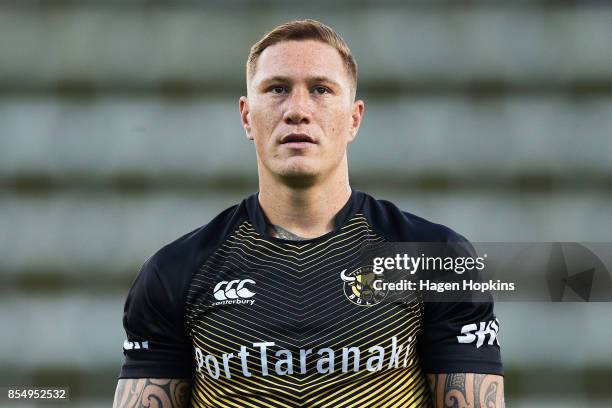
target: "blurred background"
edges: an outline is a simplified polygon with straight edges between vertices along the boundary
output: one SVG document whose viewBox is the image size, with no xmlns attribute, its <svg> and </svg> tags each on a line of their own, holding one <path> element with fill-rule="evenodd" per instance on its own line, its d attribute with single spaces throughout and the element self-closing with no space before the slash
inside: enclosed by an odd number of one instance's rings
<svg viewBox="0 0 612 408">
<path fill-rule="evenodd" d="M 244 65 L 250 46 L 275 25 L 296 18 L 315 18 L 335 28 L 351 46 L 361 69 L 359 95 L 367 104 L 361 132 L 349 152 L 352 185 L 381 198 L 390 199 L 407 211 L 450 226 L 473 241 L 612 241 L 612 1 L 506 1 L 400 0 L 273 1 L 22 0 L 0 4 L 0 385 L 71 386 L 74 407 L 110 407 L 122 358 L 123 331 L 121 322 L 124 299 L 141 263 L 165 243 L 209 221 L 217 213 L 257 190 L 255 154 L 239 123 L 238 97 L 245 93 Z M 506 370 L 507 407 L 612 407 L 612 306 L 608 303 L 500 303 L 495 306 L 502 325 L 500 337 Z"/>
</svg>

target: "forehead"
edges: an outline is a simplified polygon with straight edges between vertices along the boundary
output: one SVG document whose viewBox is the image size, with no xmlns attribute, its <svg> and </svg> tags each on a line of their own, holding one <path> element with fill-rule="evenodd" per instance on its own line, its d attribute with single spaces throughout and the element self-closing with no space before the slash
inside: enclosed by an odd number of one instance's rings
<svg viewBox="0 0 612 408">
<path fill-rule="evenodd" d="M 340 53 L 333 47 L 320 41 L 312 40 L 303 40 L 299 41 L 291 40 L 278 43 L 266 48 L 259 57 L 252 80 L 256 83 L 274 76 L 284 76 L 298 79 L 304 77 L 321 77 L 325 76 L 342 83 L 348 83 L 348 73 Z"/>
</svg>

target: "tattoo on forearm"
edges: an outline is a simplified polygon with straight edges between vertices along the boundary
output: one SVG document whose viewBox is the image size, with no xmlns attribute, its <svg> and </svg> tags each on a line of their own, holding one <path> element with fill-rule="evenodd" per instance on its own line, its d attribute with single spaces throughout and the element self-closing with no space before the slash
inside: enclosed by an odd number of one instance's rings
<svg viewBox="0 0 612 408">
<path fill-rule="evenodd" d="M 464 373 L 453 373 L 449 374 L 428 374 L 427 378 L 430 388 L 434 405 L 435 408 L 504 408 L 505 405 L 504 400 L 503 377 L 497 375 Z"/>
<path fill-rule="evenodd" d="M 191 385 L 191 381 L 183 379 L 154 379 L 144 378 L 142 379 L 125 379 L 119 380 L 116 390 L 113 406 L 115 408 L 183 408 L 188 406 L 190 398 Z"/>
</svg>

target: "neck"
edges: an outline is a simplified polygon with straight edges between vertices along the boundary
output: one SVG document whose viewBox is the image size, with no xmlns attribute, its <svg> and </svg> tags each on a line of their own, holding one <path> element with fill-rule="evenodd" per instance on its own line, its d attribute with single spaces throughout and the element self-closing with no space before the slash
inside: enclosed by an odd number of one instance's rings
<svg viewBox="0 0 612 408">
<path fill-rule="evenodd" d="M 297 187 L 278 182 L 278 180 L 270 180 L 265 177 L 260 177 L 260 189 L 258 197 L 261 208 L 271 224 L 278 226 L 302 238 L 313 238 L 323 235 L 335 228 L 334 220 L 335 216 L 343 207 L 350 198 L 351 190 L 348 180 L 348 175 L 346 172 L 344 177 L 331 177 L 327 180 L 305 187 Z"/>
</svg>

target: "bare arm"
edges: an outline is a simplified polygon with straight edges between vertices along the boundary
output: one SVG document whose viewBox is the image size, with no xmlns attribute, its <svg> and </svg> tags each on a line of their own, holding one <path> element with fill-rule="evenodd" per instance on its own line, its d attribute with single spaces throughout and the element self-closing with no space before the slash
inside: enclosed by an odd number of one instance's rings
<svg viewBox="0 0 612 408">
<path fill-rule="evenodd" d="M 192 384 L 190 380 L 184 379 L 161 379 L 142 378 L 138 379 L 119 379 L 114 398 L 113 408 L 136 408 L 145 407 L 150 408 L 154 407 L 159 408 L 184 408 L 189 406 Z"/>
<path fill-rule="evenodd" d="M 503 376 L 488 374 L 462 373 L 450 373 L 448 374 L 427 374 L 427 379 L 430 387 L 435 408 L 505 408 Z"/>
</svg>

